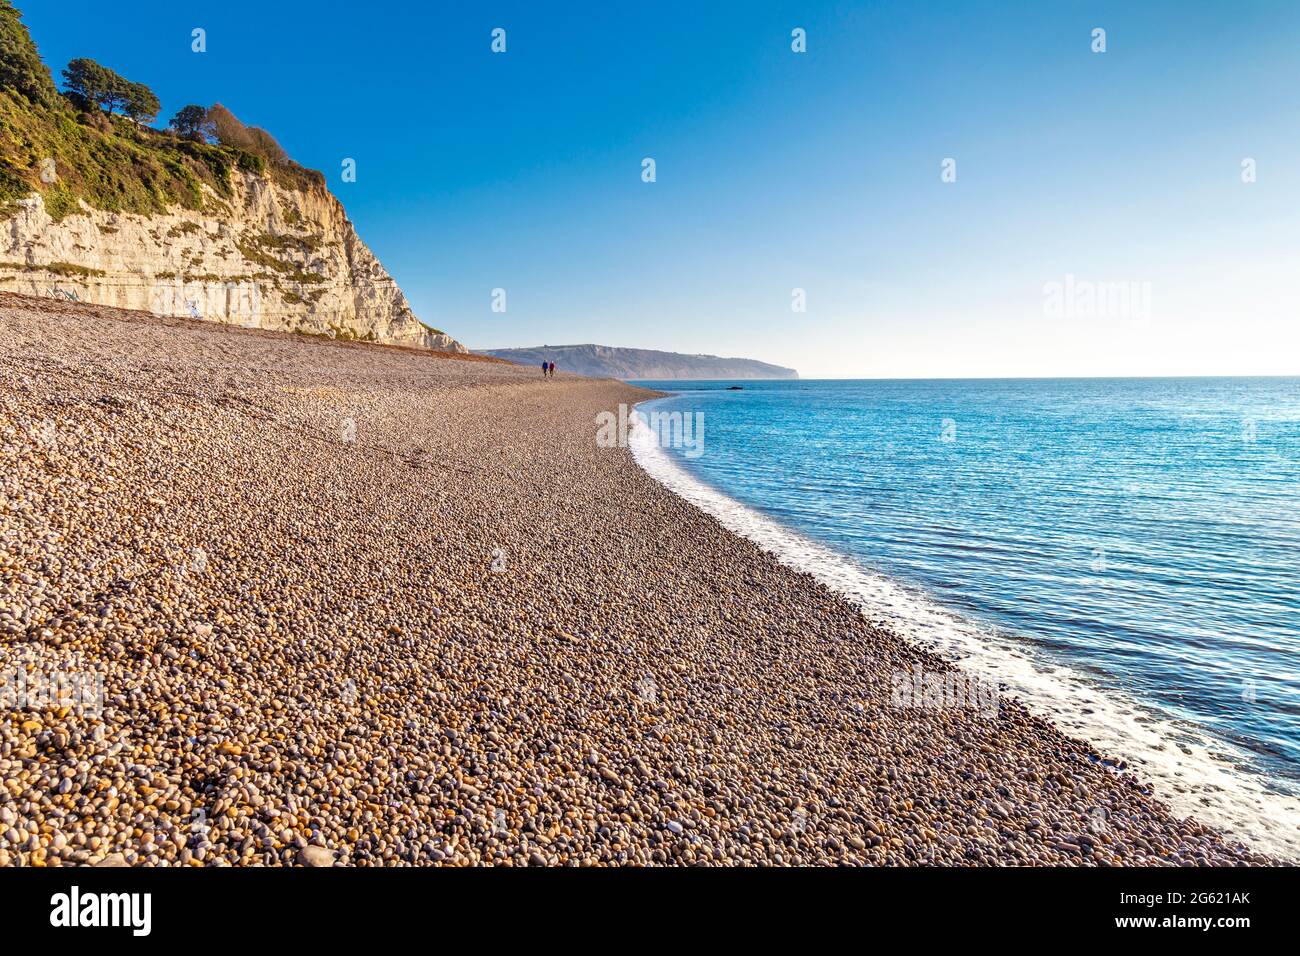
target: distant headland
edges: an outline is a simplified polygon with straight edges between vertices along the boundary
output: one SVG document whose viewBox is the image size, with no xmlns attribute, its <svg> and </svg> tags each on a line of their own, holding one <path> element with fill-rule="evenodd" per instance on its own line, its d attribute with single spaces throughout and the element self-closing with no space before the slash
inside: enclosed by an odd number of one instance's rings
<svg viewBox="0 0 1300 956">
<path fill-rule="evenodd" d="M 798 379 L 797 370 L 751 359 L 722 357 L 700 354 L 686 354 L 644 349 L 620 348 L 590 344 L 479 350 L 479 354 L 489 355 L 524 365 L 540 365 L 542 361 L 555 362 L 558 369 L 583 375 L 624 380 L 723 379 Z"/>
</svg>

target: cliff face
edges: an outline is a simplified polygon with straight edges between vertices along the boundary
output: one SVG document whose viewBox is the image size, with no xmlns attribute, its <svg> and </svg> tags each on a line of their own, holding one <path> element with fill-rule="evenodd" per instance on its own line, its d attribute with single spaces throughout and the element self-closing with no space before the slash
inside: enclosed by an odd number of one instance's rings
<svg viewBox="0 0 1300 956">
<path fill-rule="evenodd" d="M 76 298 L 89 303 L 261 328 L 460 352 L 467 350 L 451 337 L 419 323 L 400 289 L 359 237 L 338 200 L 324 188 L 294 189 L 253 173 L 233 171 L 231 196 L 221 197 L 205 185 L 202 211 L 173 207 L 164 215 L 140 215 L 101 211 L 80 202 L 80 211 L 54 221 L 39 193 L 18 201 L 16 214 L 0 222 L 0 289 L 32 295 Z"/>
<path fill-rule="evenodd" d="M 480 353 L 525 365 L 540 366 L 542 361 L 553 361 L 559 370 L 595 377 L 605 377 L 626 380 L 660 380 L 683 379 L 722 380 L 747 379 L 798 379 L 796 370 L 749 359 L 686 354 L 642 349 L 621 348 L 587 344 L 508 349 L 484 350 Z"/>
</svg>

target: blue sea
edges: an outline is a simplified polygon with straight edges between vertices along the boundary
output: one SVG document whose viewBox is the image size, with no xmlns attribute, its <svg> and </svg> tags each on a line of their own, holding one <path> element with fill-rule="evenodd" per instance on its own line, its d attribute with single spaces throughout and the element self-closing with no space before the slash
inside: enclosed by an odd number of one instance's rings
<svg viewBox="0 0 1300 956">
<path fill-rule="evenodd" d="M 633 447 L 646 470 L 736 530 L 860 603 L 865 615 L 992 678 L 1069 732 L 1130 763 L 1172 807 L 1227 829 L 1245 841 L 1293 858 L 1300 857 L 1300 378 L 637 382 L 675 395 L 640 406 L 640 410 L 697 413 L 704 437 L 697 449 L 644 440 Z"/>
</svg>

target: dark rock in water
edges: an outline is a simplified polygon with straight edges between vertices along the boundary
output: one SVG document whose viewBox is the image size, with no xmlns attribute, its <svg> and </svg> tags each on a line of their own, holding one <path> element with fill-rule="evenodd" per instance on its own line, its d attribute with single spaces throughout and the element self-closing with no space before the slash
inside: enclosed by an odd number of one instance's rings
<svg viewBox="0 0 1300 956">
<path fill-rule="evenodd" d="M 743 386 L 732 385 L 734 386 L 728 386 L 727 390 L 743 390 Z"/>
</svg>

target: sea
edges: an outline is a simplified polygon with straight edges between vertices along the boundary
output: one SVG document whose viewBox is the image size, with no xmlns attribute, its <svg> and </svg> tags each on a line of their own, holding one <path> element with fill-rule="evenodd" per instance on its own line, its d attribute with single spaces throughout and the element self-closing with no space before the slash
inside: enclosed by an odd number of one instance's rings
<svg viewBox="0 0 1300 956">
<path fill-rule="evenodd" d="M 635 382 L 673 394 L 637 406 L 657 428 L 638 428 L 630 443 L 645 470 L 730 528 L 857 602 L 865 616 L 989 679 L 1107 757 L 1123 760 L 1179 815 L 1193 815 L 1260 849 L 1300 861 L 1300 378 L 1119 378 L 1111 379 L 673 381 Z"/>
</svg>

